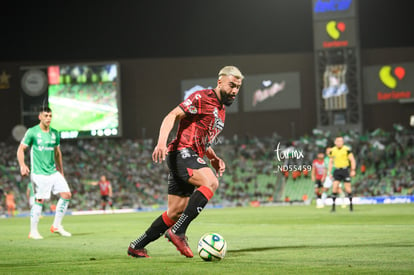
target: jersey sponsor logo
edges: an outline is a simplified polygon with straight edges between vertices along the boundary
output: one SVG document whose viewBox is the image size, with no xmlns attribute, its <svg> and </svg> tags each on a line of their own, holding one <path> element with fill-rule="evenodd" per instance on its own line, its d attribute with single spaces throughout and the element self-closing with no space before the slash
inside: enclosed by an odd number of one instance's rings
<svg viewBox="0 0 414 275">
<path fill-rule="evenodd" d="M 224 127 L 224 123 L 219 116 L 219 113 L 217 108 L 215 108 L 213 112 L 215 118 L 213 126 L 213 130 L 219 129 L 217 130 L 222 131 Z"/>
<path fill-rule="evenodd" d="M 205 138 L 206 140 L 205 145 L 206 143 L 206 148 L 210 147 L 212 143 L 219 134 L 223 129 L 224 127 L 224 123 L 220 117 L 219 116 L 219 112 L 217 108 L 215 108 L 213 112 L 214 117 L 214 121 L 212 125 L 209 128 L 209 135 Z"/>
<path fill-rule="evenodd" d="M 38 146 L 38 151 L 52 151 L 55 149 L 52 147 L 42 146 Z"/>
</svg>

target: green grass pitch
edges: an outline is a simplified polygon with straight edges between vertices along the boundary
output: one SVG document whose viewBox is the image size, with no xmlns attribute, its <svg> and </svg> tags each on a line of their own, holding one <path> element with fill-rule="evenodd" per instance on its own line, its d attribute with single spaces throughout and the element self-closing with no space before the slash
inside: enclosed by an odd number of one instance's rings
<svg viewBox="0 0 414 275">
<path fill-rule="evenodd" d="M 398 205 L 357 205 L 354 212 L 338 207 L 337 212 L 333 214 L 329 212 L 329 208 L 317 209 L 313 206 L 280 206 L 213 209 L 206 208 L 190 226 L 188 231 L 189 243 L 192 249 L 196 253 L 198 239 L 206 232 L 218 232 L 228 241 L 228 253 L 221 262 L 205 262 L 196 255 L 191 259 L 185 258 L 163 237 L 147 246 L 151 258 L 139 259 L 128 257 L 126 252 L 128 244 L 144 231 L 160 211 L 125 214 L 115 214 L 80 216 L 65 216 L 64 227 L 74 235 L 69 239 L 48 232 L 53 217 L 43 217 L 40 222 L 39 231 L 46 239 L 36 241 L 27 239 L 29 227 L 29 218 L 16 218 L 0 219 L 0 274 L 60 274 L 208 274 L 414 274 L 414 204 L 400 204 Z"/>
</svg>

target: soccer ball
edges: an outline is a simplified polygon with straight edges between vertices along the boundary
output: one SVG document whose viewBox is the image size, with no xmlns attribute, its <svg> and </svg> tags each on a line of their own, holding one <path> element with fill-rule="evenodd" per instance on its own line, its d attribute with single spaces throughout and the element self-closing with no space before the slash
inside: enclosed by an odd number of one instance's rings
<svg viewBox="0 0 414 275">
<path fill-rule="evenodd" d="M 219 261 L 223 259 L 225 257 L 227 249 L 227 244 L 223 237 L 219 234 L 215 233 L 205 233 L 200 239 L 198 243 L 198 253 L 201 258 L 206 261 Z"/>
</svg>

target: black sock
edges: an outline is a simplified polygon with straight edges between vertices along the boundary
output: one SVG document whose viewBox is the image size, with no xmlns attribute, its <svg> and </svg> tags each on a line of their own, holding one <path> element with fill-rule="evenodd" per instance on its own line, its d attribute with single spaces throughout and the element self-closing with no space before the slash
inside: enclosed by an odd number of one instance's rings
<svg viewBox="0 0 414 275">
<path fill-rule="evenodd" d="M 332 193 L 332 201 L 333 199 L 332 209 L 335 209 L 335 203 L 337 195 L 337 193 Z"/>
<path fill-rule="evenodd" d="M 131 245 L 135 248 L 142 248 L 146 246 L 150 242 L 154 241 L 164 234 L 166 230 L 170 227 L 164 222 L 163 217 L 161 214 L 151 225 L 145 232 L 145 233 L 131 243 Z"/>
<path fill-rule="evenodd" d="M 208 200 L 205 195 L 201 192 L 197 190 L 191 195 L 188 204 L 182 215 L 181 215 L 179 219 L 172 228 L 172 232 L 178 235 L 184 235 L 187 229 L 192 220 L 194 220 L 203 209 L 208 202 Z"/>
<path fill-rule="evenodd" d="M 352 192 L 350 193 L 348 193 L 348 197 L 350 204 L 350 210 L 354 209 L 353 208 L 352 199 Z"/>
</svg>

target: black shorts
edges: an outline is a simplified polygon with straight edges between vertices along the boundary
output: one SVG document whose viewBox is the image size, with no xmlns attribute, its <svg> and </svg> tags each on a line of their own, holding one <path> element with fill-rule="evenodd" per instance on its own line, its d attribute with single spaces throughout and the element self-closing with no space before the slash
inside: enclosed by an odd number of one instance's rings
<svg viewBox="0 0 414 275">
<path fill-rule="evenodd" d="M 351 176 L 350 178 L 349 168 L 336 168 L 333 174 L 333 177 L 335 181 L 351 182 Z"/>
<path fill-rule="evenodd" d="M 111 201 L 110 200 L 109 195 L 101 195 L 101 200 L 105 202 Z"/>
<path fill-rule="evenodd" d="M 198 169 L 205 167 L 209 167 L 205 161 L 200 157 L 191 148 L 186 148 L 179 151 L 173 151 L 168 153 L 167 158 L 167 164 L 170 171 L 168 177 L 168 194 L 173 195 L 188 197 L 194 192 L 195 186 L 189 183 L 188 180 L 192 175 L 192 171 Z"/>
<path fill-rule="evenodd" d="M 316 179 L 318 180 L 315 180 L 315 188 L 322 188 L 323 186 L 323 184 L 321 180 L 320 179 Z"/>
</svg>

